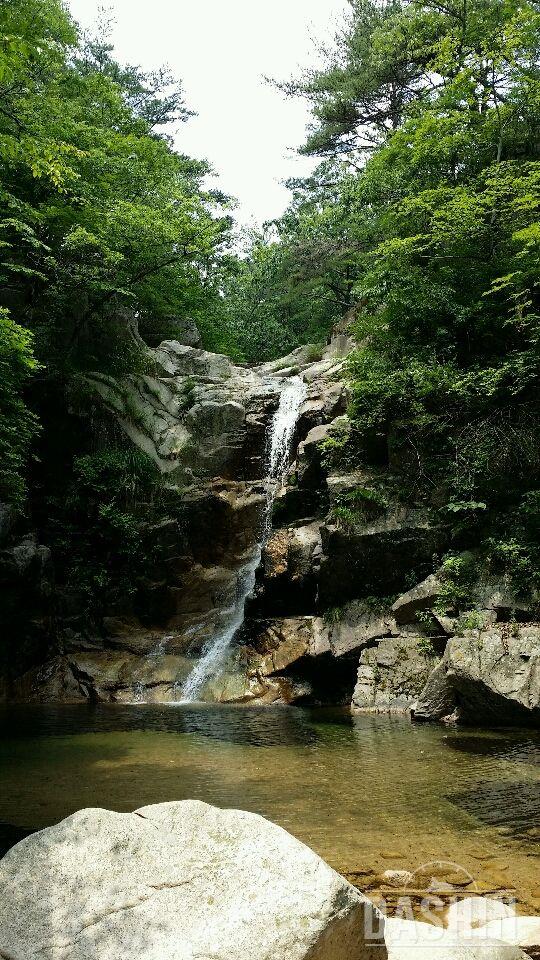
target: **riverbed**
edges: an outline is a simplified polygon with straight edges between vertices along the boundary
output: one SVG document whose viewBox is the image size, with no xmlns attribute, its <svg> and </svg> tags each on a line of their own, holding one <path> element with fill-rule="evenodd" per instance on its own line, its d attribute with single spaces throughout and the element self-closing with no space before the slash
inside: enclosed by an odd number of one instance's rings
<svg viewBox="0 0 540 960">
<path fill-rule="evenodd" d="M 177 706 L 126 705 L 46 706 L 1 707 L 0 776 L 0 844 L 4 850 L 27 833 L 54 823 L 82 807 L 99 806 L 125 812 L 155 802 L 195 798 L 220 806 L 246 809 L 268 817 L 309 845 L 339 871 L 357 878 L 358 886 L 365 886 L 387 869 L 416 869 L 435 860 L 453 863 L 472 879 L 466 889 L 513 894 L 527 912 L 540 912 L 540 733 L 526 730 L 489 731 L 416 725 L 401 717 L 351 715 L 346 711 L 291 708 L 234 708 L 193 705 Z"/>
</svg>

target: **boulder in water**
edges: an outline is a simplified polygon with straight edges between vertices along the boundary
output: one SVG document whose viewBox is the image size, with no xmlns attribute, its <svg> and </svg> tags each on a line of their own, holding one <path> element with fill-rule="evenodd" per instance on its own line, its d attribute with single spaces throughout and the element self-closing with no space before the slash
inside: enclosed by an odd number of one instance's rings
<svg viewBox="0 0 540 960">
<path fill-rule="evenodd" d="M 415 718 L 429 720 L 439 719 L 451 712 L 452 706 L 458 710 L 459 719 L 466 722 L 502 725 L 519 722 L 540 724 L 540 627 L 533 624 L 513 625 L 495 624 L 486 630 L 468 630 L 450 640 L 440 665 L 429 679 L 420 696 Z"/>
<path fill-rule="evenodd" d="M 492 920 L 483 927 L 473 931 L 473 936 L 483 939 L 496 938 L 512 945 L 520 947 L 532 956 L 536 957 L 540 956 L 540 917 L 534 916 L 508 916 L 504 918 Z"/>
<path fill-rule="evenodd" d="M 194 800 L 148 806 L 128 815 L 97 809 L 82 810 L 58 824 L 26 839 L 10 850 L 0 865 L 0 955 L 18 960 L 60 957 L 64 960 L 190 960 L 196 957 L 222 960 L 384 960 L 387 955 L 382 938 L 382 919 L 373 905 L 310 850 L 279 827 L 254 814 L 216 808 Z"/>
<path fill-rule="evenodd" d="M 466 931 L 483 926 L 494 920 L 516 917 L 514 908 L 499 900 L 485 897 L 467 897 L 450 905 L 447 912 L 446 921 L 449 930 L 458 931 Z"/>
</svg>

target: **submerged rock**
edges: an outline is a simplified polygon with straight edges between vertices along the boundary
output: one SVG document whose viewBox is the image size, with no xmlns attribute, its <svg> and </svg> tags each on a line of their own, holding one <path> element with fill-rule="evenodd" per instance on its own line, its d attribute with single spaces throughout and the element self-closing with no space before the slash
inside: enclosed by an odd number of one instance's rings
<svg viewBox="0 0 540 960">
<path fill-rule="evenodd" d="M 145 807 L 129 815 L 94 809 L 84 810 L 14 846 L 0 864 L 0 956 L 28 960 L 58 957 L 67 960 L 194 960 L 195 956 L 215 960 L 384 960 L 387 954 L 382 937 L 382 919 L 372 904 L 304 845 L 277 826 L 252 813 L 219 809 L 197 801 L 182 801 Z"/>
</svg>

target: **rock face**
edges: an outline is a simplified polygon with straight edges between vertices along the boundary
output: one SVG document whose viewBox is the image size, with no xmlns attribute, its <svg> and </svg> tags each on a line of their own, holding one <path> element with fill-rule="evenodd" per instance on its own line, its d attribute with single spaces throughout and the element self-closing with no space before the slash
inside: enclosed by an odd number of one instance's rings
<svg viewBox="0 0 540 960">
<path fill-rule="evenodd" d="M 416 712 L 418 719 L 441 719 L 454 711 L 459 720 L 477 723 L 479 716 L 495 725 L 507 722 L 540 722 L 540 626 L 501 624 L 483 631 L 471 630 L 450 640 L 440 667 L 430 679 L 420 697 Z"/>
<path fill-rule="evenodd" d="M 282 359 L 250 368 L 237 366 L 226 357 L 202 351 L 188 323 L 181 342 L 166 340 L 148 353 L 148 373 L 122 382 L 103 376 L 89 378 L 96 393 L 132 441 L 153 460 L 162 475 L 164 512 L 144 525 L 145 556 L 152 557 L 134 592 L 110 606 L 99 624 L 84 624 L 76 597 L 56 588 L 56 609 L 49 602 L 51 580 L 48 550 L 33 537 L 13 544 L 11 511 L 0 507 L 0 584 L 10 596 L 15 632 L 22 603 L 30 610 L 28 636 L 14 632 L 8 646 L 22 652 L 18 661 L 0 666 L 0 694 L 28 700 L 176 701 L 183 682 L 211 638 L 225 635 L 246 578 L 257 562 L 267 502 L 266 447 L 268 427 L 287 378 L 301 376 L 306 388 L 292 443 L 292 464 L 274 500 L 271 534 L 264 545 L 253 592 L 246 600 L 244 622 L 203 696 L 209 700 L 231 703 L 309 702 L 351 705 L 355 711 L 398 711 L 421 720 L 456 720 L 490 723 L 537 723 L 540 710 L 539 634 L 533 602 L 525 603 L 506 577 L 482 579 L 479 569 L 467 595 L 454 591 L 444 564 L 433 573 L 434 559 L 449 548 L 449 535 L 438 510 L 403 505 L 387 474 L 399 453 L 389 438 L 371 437 L 357 457 L 357 438 L 348 419 L 344 356 L 351 345 L 345 322 L 325 349 L 304 345 Z M 468 551 L 465 568 L 475 568 L 474 551 Z M 49 643 L 54 621 L 55 644 Z"/>
<path fill-rule="evenodd" d="M 196 957 L 229 960 L 382 960 L 386 957 L 381 919 L 370 902 L 307 848 L 282 829 L 254 814 L 218 809 L 194 800 L 145 807 L 129 815 L 100 810 L 82 810 L 53 827 L 31 836 L 11 849 L 0 864 L 0 955 L 8 958 L 71 960 L 189 960 Z"/>
<path fill-rule="evenodd" d="M 364 711 L 381 712 L 406 712 L 412 709 L 427 680 L 437 658 L 435 651 L 425 643 L 425 638 L 413 635 L 401 635 L 396 638 L 382 640 L 376 647 L 366 650 L 361 654 L 358 672 L 358 677 L 352 700 L 353 707 Z"/>
<path fill-rule="evenodd" d="M 428 517 L 423 512 L 397 510 L 381 518 L 358 526 L 353 530 L 345 530 L 334 525 L 322 526 L 322 538 L 323 556 L 321 560 L 320 589 L 320 601 L 326 606 L 332 606 L 361 595 L 378 595 L 391 593 L 402 588 L 408 573 L 413 569 L 420 571 L 430 568 L 433 555 L 444 542 L 439 529 L 432 526 Z"/>
<path fill-rule="evenodd" d="M 104 375 L 89 377 L 91 385 L 118 419 L 122 427 L 135 444 L 154 460 L 161 472 L 182 483 L 213 476 L 229 479 L 260 477 L 265 437 L 265 417 L 277 402 L 280 379 L 236 366 L 228 358 L 173 341 L 165 341 L 149 355 L 155 372 L 120 382 Z"/>
</svg>

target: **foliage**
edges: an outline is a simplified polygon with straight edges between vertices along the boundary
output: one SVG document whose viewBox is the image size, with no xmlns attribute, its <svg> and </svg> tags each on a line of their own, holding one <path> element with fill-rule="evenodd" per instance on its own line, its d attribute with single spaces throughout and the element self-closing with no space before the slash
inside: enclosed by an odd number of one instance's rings
<svg viewBox="0 0 540 960">
<path fill-rule="evenodd" d="M 379 514 L 387 508 L 389 502 L 380 490 L 374 487 L 358 486 L 352 489 L 337 495 L 331 510 L 331 516 L 338 525 L 348 530 L 352 530 L 360 524 L 370 518 Z"/>
<path fill-rule="evenodd" d="M 157 338 L 174 316 L 191 315 L 195 319 L 212 313 L 219 299 L 218 264 L 231 226 L 224 197 L 206 193 L 201 185 L 209 165 L 174 152 L 163 125 L 189 117 L 180 88 L 163 69 L 146 75 L 138 68 L 116 64 L 106 34 L 82 38 L 59 0 L 7 0 L 0 7 L 0 307 L 9 309 L 14 322 L 32 333 L 37 358 L 44 368 L 41 383 L 65 383 L 90 369 L 120 374 L 136 370 L 145 349 L 136 329 L 150 341 Z M 36 393 L 36 410 L 39 414 L 40 394 Z"/>
<path fill-rule="evenodd" d="M 423 656 L 427 658 L 435 656 L 436 652 L 432 642 L 429 637 L 423 636 L 418 638 L 417 646 L 419 651 Z"/>
<path fill-rule="evenodd" d="M 51 499 L 50 505 L 54 520 L 51 526 L 51 539 L 61 576 L 68 587 L 76 592 L 82 612 L 98 619 L 118 598 L 122 600 L 134 593 L 138 579 L 144 574 L 150 559 L 143 532 L 144 526 L 159 503 L 160 477 L 152 462 L 135 448 L 124 445 L 106 445 L 86 454 L 74 458 L 71 471 L 62 493 L 62 504 Z"/>
<path fill-rule="evenodd" d="M 24 472 L 31 442 L 37 431 L 37 421 L 23 400 L 22 391 L 26 381 L 38 367 L 32 351 L 32 338 L 30 333 L 16 324 L 7 310 L 0 308 L 0 498 L 21 506 L 25 493 Z"/>
<path fill-rule="evenodd" d="M 323 618 L 325 624 L 332 626 L 339 624 L 342 620 L 345 612 L 343 607 L 339 606 L 335 606 L 327 609 L 324 613 Z"/>
<path fill-rule="evenodd" d="M 308 97 L 314 122 L 303 151 L 323 158 L 316 173 L 295 185 L 294 201 L 278 227 L 281 263 L 293 257 L 299 268 L 288 270 L 286 283 L 276 268 L 270 283 L 274 302 L 292 302 L 309 285 L 317 311 L 326 303 L 331 288 L 349 318 L 358 346 L 349 361 L 352 400 L 350 433 L 331 437 L 322 445 L 327 466 L 389 466 L 406 500 L 436 508 L 458 548 L 482 544 L 493 565 L 511 567 L 522 582 L 540 580 L 540 527 L 524 521 L 523 504 L 540 484 L 540 348 L 540 157 L 538 134 L 540 115 L 540 11 L 535 0 L 454 0 L 446 5 L 430 0 L 351 0 L 349 14 L 320 68 L 282 86 L 288 94 Z M 274 283 L 282 283 L 278 300 Z"/>
<path fill-rule="evenodd" d="M 477 579 L 477 562 L 473 554 L 466 552 L 459 554 L 451 551 L 444 559 L 438 573 L 440 581 L 440 588 L 435 609 L 444 613 L 449 610 L 458 611 L 471 605 L 473 588 Z"/>
<path fill-rule="evenodd" d="M 466 630 L 483 630 L 486 625 L 486 614 L 477 610 L 471 610 L 461 615 L 456 622 L 456 632 L 460 633 Z"/>
</svg>

